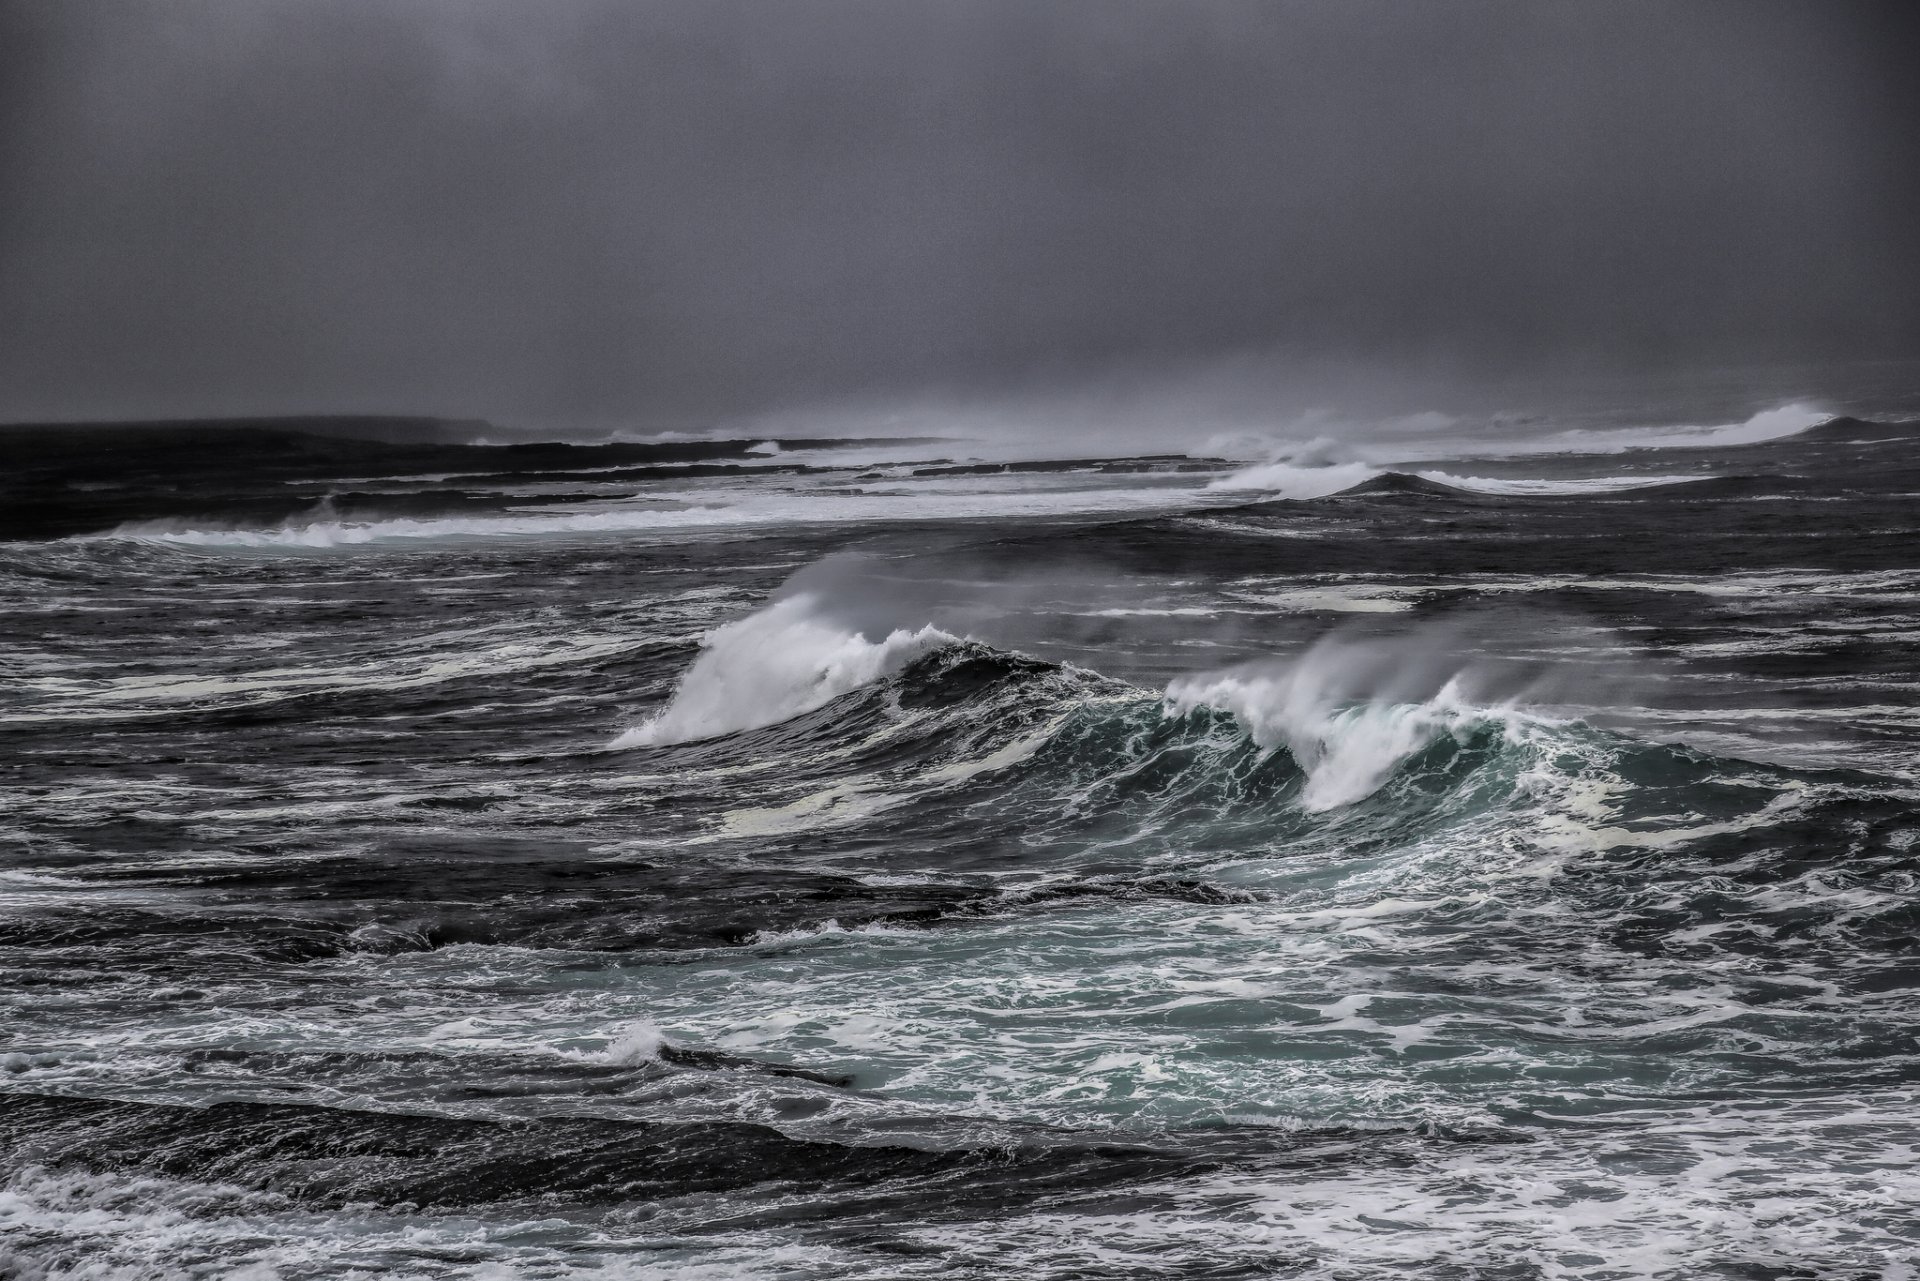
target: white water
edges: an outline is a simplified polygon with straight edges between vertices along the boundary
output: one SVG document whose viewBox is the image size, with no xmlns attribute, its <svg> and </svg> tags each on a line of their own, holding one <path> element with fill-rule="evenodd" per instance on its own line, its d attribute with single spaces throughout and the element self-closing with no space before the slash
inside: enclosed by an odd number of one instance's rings
<svg viewBox="0 0 1920 1281">
<path fill-rule="evenodd" d="M 1302 466 L 1291 462 L 1279 461 L 1249 467 L 1209 483 L 1208 491 L 1260 491 L 1277 498 L 1304 500 L 1335 494 L 1383 474 L 1383 469 L 1359 461 L 1321 466 Z M 1413 473 L 1419 478 L 1462 490 L 1493 495 L 1536 496 L 1604 494 L 1707 478 L 1699 474 L 1684 474 L 1566 478 L 1496 478 L 1461 475 L 1431 468 Z"/>
<path fill-rule="evenodd" d="M 1758 412 L 1741 422 L 1717 424 L 1570 430 L 1525 439 L 1496 442 L 1460 442 L 1459 456 L 1492 457 L 1574 453 L 1616 453 L 1631 450 L 1662 449 L 1696 449 L 1755 444 L 1797 435 L 1834 417 L 1832 412 L 1804 402 L 1795 402 Z"/>
<path fill-rule="evenodd" d="M 1809 404 L 1796 402 L 1756 413 L 1744 421 L 1716 425 L 1569 430 L 1516 440 L 1432 439 L 1376 442 L 1363 448 L 1341 441 L 1321 438 L 1305 441 L 1265 440 L 1266 460 L 1209 482 L 1208 491 L 1262 491 L 1284 499 L 1309 499 L 1333 494 L 1379 475 L 1400 460 L 1443 457 L 1490 458 L 1556 454 L 1613 454 L 1634 450 L 1711 448 L 1755 444 L 1796 435 L 1832 418 L 1832 413 Z M 1424 469 L 1415 473 L 1423 479 L 1477 492 L 1520 495 L 1597 494 L 1702 478 L 1697 475 L 1631 476 L 1567 478 L 1488 478 Z"/>
<path fill-rule="evenodd" d="M 749 488 L 716 488 L 648 494 L 646 506 L 597 507 L 593 510 L 526 509 L 487 516 L 398 518 L 357 521 L 314 519 L 265 528 L 203 527 L 172 521 L 130 523 L 104 534 L 78 536 L 74 542 L 129 541 L 200 547 L 315 549 L 382 543 L 442 539 L 696 531 L 744 526 L 1033 517 L 1105 512 L 1127 513 L 1188 507 L 1205 495 L 1198 485 L 1123 486 L 1048 478 L 1047 488 L 1037 488 L 1027 477 L 981 478 L 958 493 L 912 481 L 909 492 L 879 492 L 838 489 L 803 492 Z"/>
<path fill-rule="evenodd" d="M 1511 726 L 1527 715 L 1516 708 L 1518 697 L 1489 700 L 1480 693 L 1490 677 L 1454 663 L 1447 655 L 1448 639 L 1416 635 L 1389 641 L 1354 641 L 1331 635 L 1292 661 L 1250 665 L 1173 681 L 1165 692 L 1165 714 L 1182 717 L 1203 706 L 1230 713 L 1258 747 L 1286 749 L 1306 776 L 1299 804 L 1307 811 L 1320 812 L 1351 804 L 1375 792 L 1403 762 L 1445 734 L 1462 735 L 1477 725 L 1497 720 Z"/>
<path fill-rule="evenodd" d="M 1380 474 L 1378 469 L 1367 463 L 1355 461 L 1316 466 L 1300 464 L 1285 460 L 1277 460 L 1244 469 L 1209 483 L 1208 489 L 1214 491 L 1251 490 L 1263 491 L 1277 497 L 1298 500 L 1322 497 L 1350 488 Z"/>
<path fill-rule="evenodd" d="M 1796 434 L 1830 417 L 1812 406 L 1796 403 L 1756 414 L 1743 422 L 1716 426 L 1572 430 L 1515 441 L 1405 441 L 1391 457 L 1380 443 L 1360 449 L 1336 440 L 1267 441 L 1268 459 L 1207 480 L 1161 475 L 1030 475 L 915 477 L 898 467 L 879 479 L 838 476 L 769 480 L 744 467 L 738 482 L 649 492 L 586 507 L 526 507 L 484 515 L 342 519 L 324 502 L 305 516 L 270 528 L 239 528 L 177 520 L 138 522 L 73 541 L 140 541 L 195 547 L 315 549 L 413 541 L 522 536 L 676 533 L 745 526 L 1050 516 L 1074 513 L 1127 513 L 1188 508 L 1251 493 L 1301 501 L 1334 494 L 1379 475 L 1410 449 L 1425 457 L 1495 457 L 1746 445 Z M 1681 475 L 1548 479 L 1485 478 L 1430 469 L 1417 474 L 1440 483 L 1492 494 L 1592 494 L 1695 478 Z M 808 460 L 814 464 L 852 467 L 863 452 L 842 450 Z M 769 440 L 753 447 L 756 458 L 771 458 L 778 446 Z"/>
<path fill-rule="evenodd" d="M 1458 689 L 1451 682 L 1429 701 L 1416 703 L 1369 702 L 1346 706 L 1335 703 L 1295 668 L 1268 674 L 1223 674 L 1174 682 L 1166 691 L 1169 715 L 1184 715 L 1203 705 L 1231 713 L 1257 745 L 1268 749 L 1284 746 L 1307 777 L 1299 802 L 1303 809 L 1316 813 L 1351 804 L 1375 792 L 1400 764 L 1444 733 L 1464 730 L 1485 715 L 1461 701 Z"/>
<path fill-rule="evenodd" d="M 1420 478 L 1459 489 L 1494 495 L 1534 496 L 1571 495 L 1598 495 L 1709 478 L 1698 474 L 1685 474 L 1551 479 L 1516 478 L 1495 478 L 1457 475 L 1440 470 L 1427 470 L 1417 473 Z"/>
<path fill-rule="evenodd" d="M 929 625 L 915 631 L 897 630 L 874 642 L 824 616 L 817 596 L 802 592 L 711 632 L 702 640 L 702 651 L 661 713 L 616 738 L 612 748 L 655 746 L 703 739 L 779 723 L 817 708 L 846 693 L 891 674 L 957 638 Z"/>
</svg>

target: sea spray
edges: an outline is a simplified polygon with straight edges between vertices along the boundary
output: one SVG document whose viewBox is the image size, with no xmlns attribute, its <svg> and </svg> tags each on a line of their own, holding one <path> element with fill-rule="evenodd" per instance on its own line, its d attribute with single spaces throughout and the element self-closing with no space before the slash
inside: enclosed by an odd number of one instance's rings
<svg viewBox="0 0 1920 1281">
<path fill-rule="evenodd" d="M 827 617 L 820 599 L 808 592 L 786 598 L 744 618 L 711 631 L 702 641 L 702 651 L 680 683 L 667 707 L 653 718 L 617 737 L 612 748 L 659 746 L 713 737 L 776 724 L 820 707 L 842 695 L 890 675 L 958 638 L 929 625 L 912 631 L 899 629 L 874 642 Z"/>
<path fill-rule="evenodd" d="M 1461 702 L 1451 683 L 1430 701 L 1418 703 L 1338 705 L 1291 671 L 1268 674 L 1223 675 L 1174 682 L 1167 691 L 1168 715 L 1184 715 L 1203 705 L 1230 712 L 1253 741 L 1262 748 L 1285 747 L 1306 776 L 1299 804 L 1310 812 L 1330 810 L 1365 798 L 1377 789 L 1398 766 L 1444 733 L 1457 733 L 1483 720 L 1483 713 Z"/>
<path fill-rule="evenodd" d="M 1380 474 L 1380 468 L 1343 442 L 1320 438 L 1304 442 L 1268 442 L 1268 460 L 1208 482 L 1209 491 L 1259 491 L 1281 498 L 1301 500 L 1326 496 L 1362 483 Z"/>
<path fill-rule="evenodd" d="M 1263 749 L 1285 748 L 1305 777 L 1299 805 L 1309 813 L 1349 805 L 1372 794 L 1407 760 L 1446 734 L 1462 740 L 1479 726 L 1543 719 L 1527 708 L 1552 696 L 1556 703 L 1568 693 L 1568 679 L 1527 665 L 1493 662 L 1473 654 L 1472 628 L 1489 623 L 1485 618 L 1436 623 L 1393 637 L 1361 637 L 1344 630 L 1331 633 L 1291 660 L 1267 660 L 1171 681 L 1165 692 L 1164 713 L 1181 718 L 1204 706 L 1231 714 L 1251 740 Z"/>
</svg>

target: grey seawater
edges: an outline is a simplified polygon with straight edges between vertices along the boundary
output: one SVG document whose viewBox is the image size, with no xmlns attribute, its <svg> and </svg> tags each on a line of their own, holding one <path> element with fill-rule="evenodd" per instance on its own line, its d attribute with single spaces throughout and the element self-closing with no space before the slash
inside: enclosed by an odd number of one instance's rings
<svg viewBox="0 0 1920 1281">
<path fill-rule="evenodd" d="M 1920 863 L 1912 636 L 1920 606 L 1908 440 L 1856 432 L 1757 447 L 1718 474 L 1814 476 L 1815 482 L 1526 495 L 1392 481 L 1304 501 L 1175 491 L 1153 474 L 1045 489 L 1012 477 L 983 518 L 909 500 L 800 520 L 405 528 L 140 529 L 0 547 L 6 637 L 0 834 L 0 1275 L 48 1277 L 1895 1277 L 1920 1253 Z"/>
</svg>

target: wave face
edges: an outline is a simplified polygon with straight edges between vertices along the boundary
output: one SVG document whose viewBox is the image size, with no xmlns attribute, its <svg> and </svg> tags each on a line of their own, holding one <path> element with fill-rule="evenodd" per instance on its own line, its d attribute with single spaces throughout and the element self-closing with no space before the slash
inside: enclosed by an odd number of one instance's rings
<svg viewBox="0 0 1920 1281">
<path fill-rule="evenodd" d="M 0 546 L 0 1275 L 36 1278 L 1227 1277 L 1881 1277 L 1920 1255 L 1920 1042 L 1920 713 L 1911 637 L 1920 627 L 1919 480 L 1908 426 L 1849 422 L 1700 455 L 1684 447 L 1565 460 L 1426 460 L 1306 497 L 1206 486 L 1236 470 L 1218 459 L 975 460 L 946 444 L 668 441 L 523 449 L 443 440 L 264 444 L 259 485 L 207 457 L 176 510 L 115 490 Z M 398 521 L 588 519 L 610 502 L 663 517 L 647 529 L 438 533 L 314 547 L 99 534 L 136 519 L 237 536 Z M 351 465 L 362 486 L 326 497 L 286 482 Z M 608 470 L 800 469 L 605 481 Z M 1351 464 L 1323 450 L 1286 464 L 1319 473 Z M 184 475 L 159 445 L 138 465 Z"/>
</svg>

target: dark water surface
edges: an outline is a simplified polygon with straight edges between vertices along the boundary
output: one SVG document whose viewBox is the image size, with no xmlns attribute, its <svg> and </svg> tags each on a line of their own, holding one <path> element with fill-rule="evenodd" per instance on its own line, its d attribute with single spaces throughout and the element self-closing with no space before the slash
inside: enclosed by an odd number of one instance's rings
<svg viewBox="0 0 1920 1281">
<path fill-rule="evenodd" d="M 1203 457 L 982 461 L 954 442 L 673 442 L 576 447 L 346 441 L 275 427 L 221 439 L 169 428 L 102 456 L 45 434 L 13 438 L 0 651 L 0 1275 L 31 1277 L 1898 1277 L 1920 1256 L 1920 437 L 1913 426 L 1844 420 L 1767 440 L 1425 463 L 1248 468 Z"/>
</svg>

